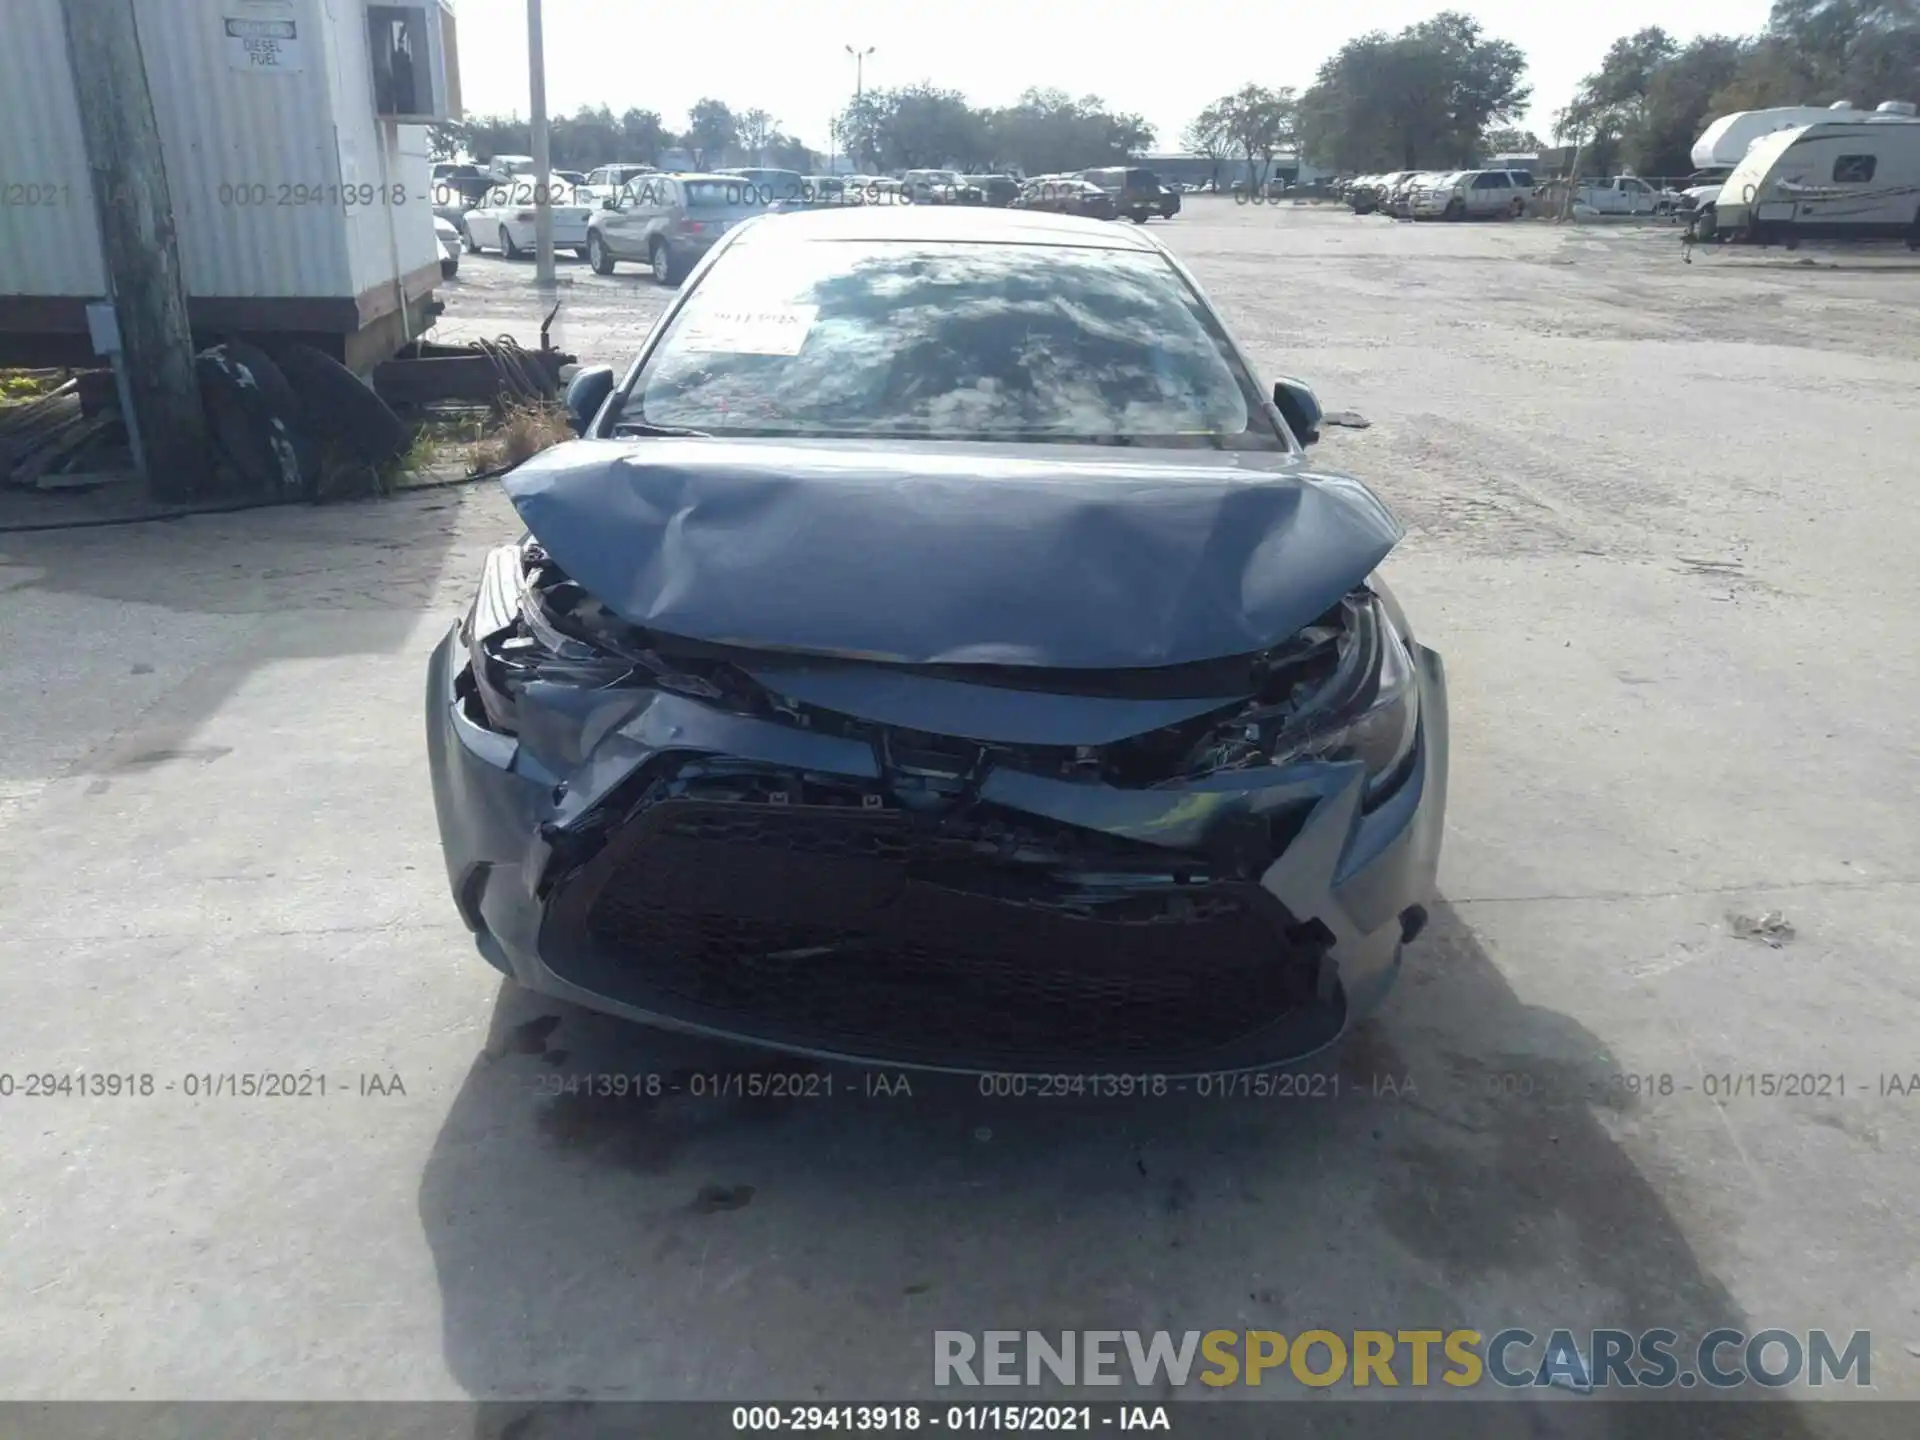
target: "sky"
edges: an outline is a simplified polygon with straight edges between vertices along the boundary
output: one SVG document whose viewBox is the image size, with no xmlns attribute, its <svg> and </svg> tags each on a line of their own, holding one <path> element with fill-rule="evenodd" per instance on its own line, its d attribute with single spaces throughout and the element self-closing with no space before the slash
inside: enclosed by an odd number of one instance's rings
<svg viewBox="0 0 1920 1440">
<path fill-rule="evenodd" d="M 786 133 L 824 150 L 829 117 L 853 94 L 856 64 L 844 47 L 875 48 L 863 65 L 869 87 L 929 82 L 963 91 L 975 105 L 1009 104 L 1031 85 L 1102 96 L 1114 109 L 1141 113 L 1158 131 L 1157 149 L 1180 150 L 1180 132 L 1202 106 L 1248 82 L 1306 88 L 1320 64 L 1349 39 L 1373 29 L 1396 31 L 1448 7 L 1444 0 L 1349 0 L 1337 5 L 1285 5 L 1248 0 L 1185 0 L 1151 6 L 1124 0 L 690 0 L 543 0 L 548 110 L 558 115 L 588 105 L 657 110 L 670 128 L 683 129 L 688 108 L 705 95 L 723 100 L 737 112 L 759 106 L 779 118 Z M 1604 4 L 1543 4 L 1538 0 L 1482 0 L 1454 5 L 1479 19 L 1488 35 L 1513 41 L 1528 55 L 1535 98 L 1527 124 L 1547 140 L 1552 116 L 1615 38 L 1656 23 L 1683 41 L 1701 33 L 1750 34 L 1765 25 L 1769 0 L 1613 0 Z M 529 107 L 527 0 L 453 0 L 458 19 L 462 98 L 469 113 L 527 115 Z"/>
</svg>

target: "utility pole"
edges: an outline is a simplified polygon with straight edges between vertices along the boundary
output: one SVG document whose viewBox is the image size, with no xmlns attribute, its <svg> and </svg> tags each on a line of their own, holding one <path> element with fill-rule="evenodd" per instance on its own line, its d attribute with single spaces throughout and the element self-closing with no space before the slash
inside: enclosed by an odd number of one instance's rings
<svg viewBox="0 0 1920 1440">
<path fill-rule="evenodd" d="M 145 460 L 149 487 L 157 500 L 181 501 L 199 498 L 208 487 L 207 441 L 170 191 L 131 0 L 61 0 L 66 41 L 94 197 L 109 297 L 115 308 L 131 410 L 125 420 Z"/>
<path fill-rule="evenodd" d="M 550 142 L 545 83 L 542 0 L 527 0 L 531 105 L 531 142 L 535 167 L 535 231 L 537 284 L 545 289 L 556 285 L 551 188 Z"/>
</svg>

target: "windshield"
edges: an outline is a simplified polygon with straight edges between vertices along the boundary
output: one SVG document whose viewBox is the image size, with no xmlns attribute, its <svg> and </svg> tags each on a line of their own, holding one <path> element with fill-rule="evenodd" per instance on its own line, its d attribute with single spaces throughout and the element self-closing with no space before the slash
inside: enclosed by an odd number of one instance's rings
<svg viewBox="0 0 1920 1440">
<path fill-rule="evenodd" d="M 1147 252 L 1006 244 L 742 241 L 729 250 L 690 295 L 639 374 L 623 409 L 623 420 L 720 434 L 1044 441 L 1284 449 L 1216 320 L 1165 257 Z"/>
</svg>

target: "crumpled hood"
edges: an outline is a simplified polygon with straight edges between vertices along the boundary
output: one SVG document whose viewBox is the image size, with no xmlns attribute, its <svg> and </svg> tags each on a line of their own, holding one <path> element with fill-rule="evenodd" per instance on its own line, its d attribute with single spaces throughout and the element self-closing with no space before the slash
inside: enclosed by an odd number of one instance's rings
<svg viewBox="0 0 1920 1440">
<path fill-rule="evenodd" d="M 1050 446 L 645 438 L 570 442 L 527 461 L 503 481 L 524 522 L 560 566 L 625 620 L 645 628 L 711 643 L 915 664 L 983 664 L 1068 668 L 1155 667 L 1250 653 L 1286 639 L 1368 576 L 1403 533 L 1386 508 L 1359 481 L 1311 472 L 1297 456 L 1214 451 L 1133 453 Z"/>
</svg>

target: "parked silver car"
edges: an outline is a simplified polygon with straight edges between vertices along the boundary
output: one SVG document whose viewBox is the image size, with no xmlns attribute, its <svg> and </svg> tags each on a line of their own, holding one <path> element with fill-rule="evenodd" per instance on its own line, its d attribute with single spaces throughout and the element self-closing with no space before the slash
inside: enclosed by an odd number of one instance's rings
<svg viewBox="0 0 1920 1440">
<path fill-rule="evenodd" d="M 597 274 L 610 275 L 621 260 L 646 262 L 658 283 L 677 286 L 720 237 L 741 223 L 768 212 L 769 203 L 760 187 L 739 175 L 711 174 L 703 175 L 644 175 L 628 182 L 616 198 L 605 201 L 588 219 L 586 253 L 590 264 Z"/>
</svg>

